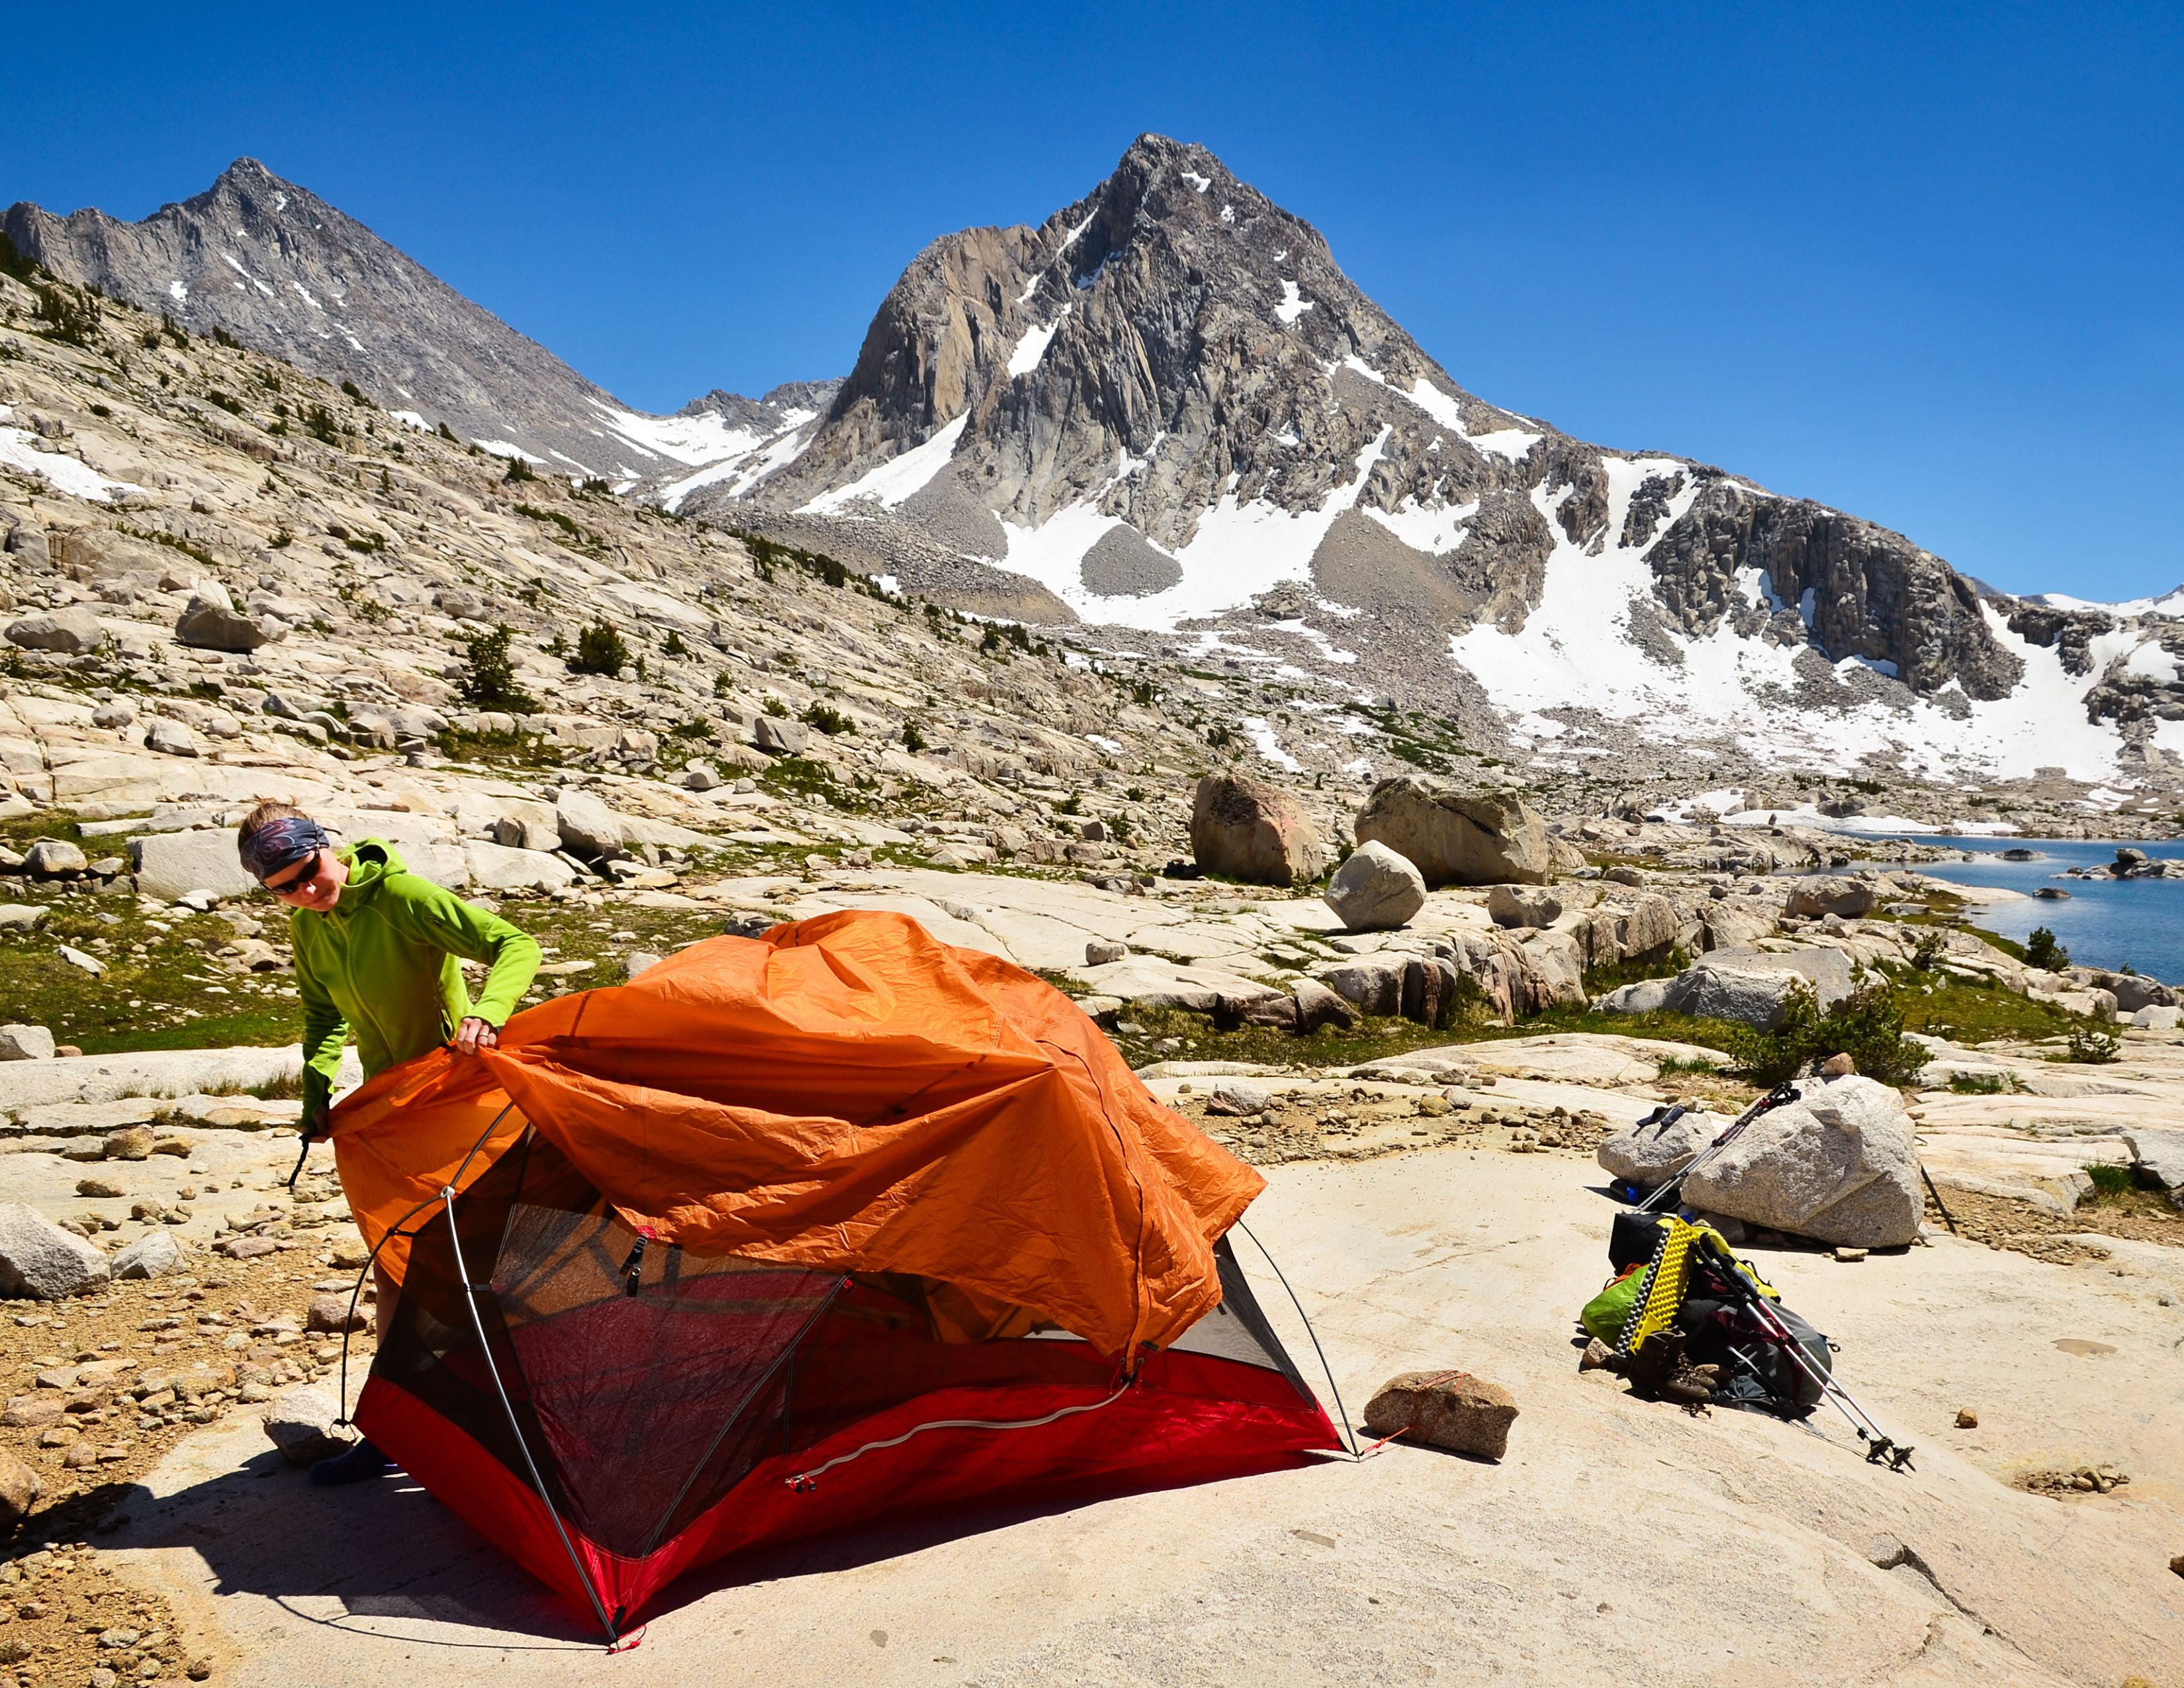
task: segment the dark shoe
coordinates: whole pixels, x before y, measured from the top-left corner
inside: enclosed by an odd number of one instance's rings
[[[341,1486],[381,1479],[397,1470],[396,1463],[386,1457],[369,1439],[364,1439],[345,1452],[318,1461],[309,1468],[309,1480],[315,1486]]]

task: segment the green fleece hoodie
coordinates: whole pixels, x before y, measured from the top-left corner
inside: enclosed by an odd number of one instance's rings
[[[398,853],[384,840],[366,838],[336,852],[351,874],[334,907],[325,914],[300,909],[291,913],[292,941],[304,1017],[304,1120],[307,1126],[326,1105],[347,1039],[354,1029],[366,1078],[448,1041],[465,1017],[474,1017],[504,1025],[533,978],[542,955],[537,942],[515,927],[407,869]],[[492,963],[478,1001],[469,1000],[457,957]]]

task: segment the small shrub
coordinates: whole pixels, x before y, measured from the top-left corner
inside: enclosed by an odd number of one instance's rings
[[[90,297],[62,286],[33,282],[32,290],[38,303],[38,315],[49,326],[42,332],[52,340],[87,348],[94,344],[102,320],[98,308]]]
[[[671,728],[671,735],[683,739],[709,740],[715,737],[715,724],[705,718],[694,716],[684,720]]]
[[[355,404],[371,409],[371,403],[353,380],[344,379],[340,384],[340,390]]]
[[[1892,1085],[1909,1083],[1930,1057],[1925,1048],[1903,1036],[1903,1011],[1892,989],[1874,983],[1840,1000],[1823,1016],[1810,989],[1800,989],[1791,994],[1782,1022],[1772,1033],[1739,1028],[1725,1040],[1737,1072],[1755,1083],[1773,1085],[1796,1077],[1809,1063],[1847,1053],[1860,1073]]]
[[[622,669],[632,665],[632,654],[616,630],[609,623],[603,621],[584,627],[578,634],[576,654],[568,665],[572,672],[618,677]]]
[[[2067,967],[2070,964],[2068,951],[2057,939],[2052,929],[2043,926],[2035,928],[2025,941],[2024,959],[2027,966],[2042,971],[2056,972]]]
[[[786,718],[791,714],[785,703],[777,696],[769,694],[761,706],[764,714],[775,718]]]
[[[693,654],[677,631],[671,631],[660,646],[660,655],[668,657],[687,659]]]
[[[1929,933],[1919,939],[1914,949],[1910,963],[1913,967],[1921,972],[1930,972],[1937,966],[1947,948],[1946,941],[1939,933]]]
[[[231,414],[240,415],[243,409],[242,402],[222,391],[216,389],[209,389],[205,395],[208,402]]]
[[[2081,1199],[2081,1205],[2104,1199],[2114,1199],[2129,1195],[2136,1187],[2132,1173],[2128,1166],[2114,1163],[2088,1163],[2081,1168],[2092,1181],[2093,1189]]]
[[[905,721],[901,731],[901,743],[905,751],[914,755],[927,748],[928,739],[914,721]]]
[[[510,459],[504,479],[506,483],[535,482],[539,477],[523,458],[517,456]]]
[[[586,494],[597,495],[606,495],[611,493],[611,487],[608,481],[601,477],[589,476],[583,479],[580,484],[580,490]]]
[[[1953,1093],[1964,1095],[1995,1095],[2009,1093],[2011,1087],[2008,1079],[2000,1073],[1974,1073],[1957,1072],[1951,1077],[1948,1088]]]
[[[222,327],[216,326],[211,331],[214,343],[231,349],[242,350],[241,344],[231,334]]]
[[[503,624],[488,632],[471,635],[465,640],[465,654],[455,688],[461,700],[476,710],[521,714],[537,711],[538,699],[518,684],[510,655],[511,630]]]
[[[445,421],[442,421],[437,425],[437,432],[439,437],[448,443],[460,443],[453,431]]]
[[[323,443],[337,447],[342,440],[338,424],[331,412],[322,404],[314,404],[304,408],[302,418],[306,432]]]
[[[2067,1039],[2065,1060],[2070,1063],[2090,1064],[2111,1064],[2120,1059],[2120,1044],[2115,1037],[2091,1028],[2080,1028],[2072,1031]]]
[[[806,724],[831,737],[854,731],[854,723],[851,718],[827,705],[816,701],[807,707],[801,718]]]
[[[1683,1057],[1669,1056],[1660,1061],[1658,1075],[1663,1078],[1685,1074],[1713,1075],[1721,1071],[1716,1063],[1703,1057]]]
[[[722,670],[715,674],[712,683],[712,694],[716,698],[725,698],[732,695],[733,688],[732,678],[727,670]]]

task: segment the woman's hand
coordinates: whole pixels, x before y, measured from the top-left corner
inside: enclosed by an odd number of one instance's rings
[[[470,1017],[462,1020],[453,1045],[457,1052],[466,1055],[476,1054],[479,1050],[498,1047],[498,1030],[489,1022],[477,1017]]]

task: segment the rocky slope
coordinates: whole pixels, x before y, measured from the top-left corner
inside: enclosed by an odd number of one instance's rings
[[[1396,696],[1569,771],[1639,736],[1704,757],[1752,753],[1779,764],[1921,779],[2031,778],[2042,768],[2167,785],[2177,763],[2159,709],[2110,673],[2100,696],[2012,610],[1899,533],[1689,460],[1598,448],[1470,395],[1346,276],[1316,230],[1236,179],[1205,148],[1145,136],[1094,192],[1034,227],[974,229],[934,242],[883,301],[833,406],[777,467],[694,490],[682,507],[797,537],[968,608],[1156,633],[1348,680],[1363,697]],[[2152,636],[2144,630],[2103,653],[2112,666]]]
[[[0,214],[0,227],[20,253],[58,277],[166,315],[193,335],[220,331],[334,382],[353,382],[378,403],[421,428],[444,426],[504,455],[523,454],[536,465],[626,482],[740,458],[816,409],[813,393],[799,387],[755,402],[714,393],[670,418],[635,412],[487,310],[469,301],[355,220],[251,159],[238,159],[204,192],[131,223],[89,208],[64,218],[24,201]]]

